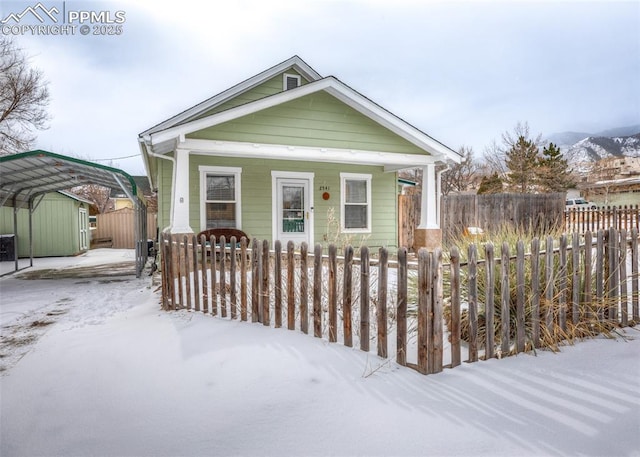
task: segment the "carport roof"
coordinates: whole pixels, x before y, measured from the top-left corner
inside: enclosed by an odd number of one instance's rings
[[[4,206],[13,206],[24,207],[30,199],[46,193],[68,189],[78,186],[92,184],[124,190],[130,196],[137,196],[138,190],[134,179],[128,174],[122,170],[42,150],[35,150],[22,153],[4,156],[0,157],[0,203]]]

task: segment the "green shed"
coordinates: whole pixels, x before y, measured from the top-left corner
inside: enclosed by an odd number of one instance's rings
[[[77,255],[87,251],[90,243],[89,222],[89,209],[91,202],[75,195],[64,191],[46,193],[33,214],[33,257],[70,256]],[[17,239],[29,240],[29,230],[28,211],[17,211],[17,234],[14,233],[13,207],[0,207],[0,231],[2,235],[17,235]],[[18,257],[29,257],[29,243],[15,243],[18,247]]]

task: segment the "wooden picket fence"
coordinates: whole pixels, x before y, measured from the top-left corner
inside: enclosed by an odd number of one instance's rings
[[[640,205],[623,206],[606,206],[595,209],[581,208],[573,208],[565,211],[565,231],[572,232],[586,233],[587,231],[596,232],[601,229],[606,229],[613,227],[619,230],[625,229],[628,232],[635,228],[640,229]]]
[[[638,229],[634,228],[629,232],[612,228],[607,231],[533,240],[527,254],[523,242],[518,242],[514,254],[505,242],[497,259],[491,242],[479,247],[473,243],[464,254],[453,248],[445,260],[442,250],[417,252],[417,261],[410,261],[405,248],[399,249],[392,260],[384,247],[372,257],[367,247],[362,247],[357,258],[349,245],[340,254],[333,244],[326,251],[318,244],[311,253],[304,242],[297,251],[290,242],[283,251],[281,243],[276,241],[271,251],[269,241],[225,239],[196,239],[195,235],[162,235],[160,240],[162,281],[162,305],[165,310],[185,309],[230,319],[255,322],[302,332],[369,352],[373,342],[379,357],[387,358],[394,354],[396,362],[425,374],[436,373],[460,365],[466,349],[468,362],[505,356],[560,343],[569,337],[572,327],[610,329],[639,323]]]

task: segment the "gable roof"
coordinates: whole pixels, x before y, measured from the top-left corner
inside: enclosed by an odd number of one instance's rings
[[[302,86],[282,92],[202,118],[193,120],[157,131],[148,135],[151,146],[159,145],[190,133],[210,127],[293,100],[321,91],[325,91],[369,118],[434,156],[440,160],[448,159],[458,162],[462,159],[459,154],[351,88],[334,77],[330,76]]]
[[[152,156],[165,154],[175,148],[178,141],[183,141],[187,134],[213,126],[321,91],[324,91],[372,120],[425,151],[425,156],[431,156],[432,161],[441,161],[450,160],[456,163],[462,162],[462,156],[458,153],[356,91],[333,76],[323,78],[297,55],[278,64],[150,128],[139,134],[139,144],[147,170],[151,171],[150,162]],[[308,80],[307,84],[271,95],[212,114],[201,117],[206,113],[228,101],[276,76],[285,72],[291,68]]]
[[[323,77],[296,55],[232,87],[148,129],[141,133],[140,136],[146,136],[151,134],[189,121],[241,94],[290,69],[294,70],[310,82],[315,81]]]

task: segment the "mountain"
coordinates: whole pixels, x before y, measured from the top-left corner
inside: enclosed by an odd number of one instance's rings
[[[576,171],[583,172],[588,172],[594,162],[610,157],[640,157],[640,124],[631,126],[610,129],[595,133],[577,132],[568,132],[556,133],[548,136],[546,141],[551,141],[559,147]]]
[[[605,158],[614,157],[640,157],[640,132],[634,135],[617,137],[587,137],[566,148],[562,148],[565,156],[572,165],[574,170],[583,173],[588,173],[593,163]]]
[[[577,143],[588,138],[600,138],[604,137],[609,138],[633,136],[640,133],[640,124],[630,126],[622,127],[605,130],[598,132],[572,132],[572,131],[556,133],[552,134],[547,137],[547,141],[550,141],[559,146],[561,149],[566,150],[573,146]]]
[[[618,137],[588,137],[579,141],[567,148],[566,155],[571,158],[582,162],[587,161],[596,161],[613,156],[618,157],[626,156],[629,157],[640,157],[640,132],[634,135]]]

